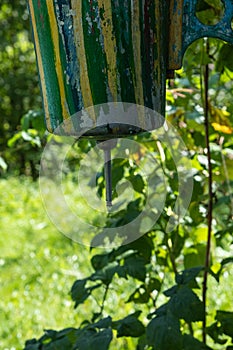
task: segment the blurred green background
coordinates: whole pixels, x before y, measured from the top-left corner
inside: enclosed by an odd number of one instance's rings
[[[72,326],[77,327],[95,311],[99,302],[93,299],[86,300],[85,305],[75,310],[70,295],[71,286],[76,279],[84,278],[92,272],[90,249],[75,243],[62,235],[50,221],[43,206],[38,183],[39,163],[42,151],[48,137],[43,126],[43,116],[37,71],[28,15],[26,0],[1,0],[0,9],[0,153],[0,293],[0,348],[6,350],[22,349],[27,339],[40,337],[44,329],[61,329]],[[206,233],[207,183],[208,176],[205,147],[205,133],[203,127],[202,89],[203,81],[201,77],[203,66],[208,63],[210,68],[210,78],[209,101],[211,122],[210,127],[211,147],[213,160],[215,201],[214,210],[212,270],[218,272],[223,258],[232,256],[232,226],[233,203],[232,191],[233,177],[233,106],[232,101],[233,83],[232,48],[217,40],[210,40],[210,54],[205,54],[203,41],[196,42],[187,51],[184,61],[184,68],[177,72],[175,80],[168,83],[167,100],[167,118],[178,129],[192,156],[192,166],[197,177],[193,197],[188,215],[192,227],[186,246],[177,259],[178,266],[197,263],[199,249],[205,239],[204,234]],[[209,280],[208,323],[213,322],[216,308],[232,311],[233,270],[230,264],[225,267],[218,284],[212,276]],[[125,283],[117,281],[106,304],[106,314],[116,314],[118,318],[135,310],[135,305],[124,303],[132,291],[134,280],[130,279]],[[88,143],[83,143],[79,149],[75,151],[69,164],[75,173],[76,165],[82,157],[82,151],[87,153]],[[112,348],[135,349],[135,341],[129,338],[117,343],[113,341]],[[75,174],[66,179],[68,195],[73,193],[75,186]],[[172,178],[171,164],[166,164],[167,177]],[[222,345],[215,345],[214,349],[222,349]],[[95,221],[100,219],[93,216],[90,220]],[[103,183],[99,181],[100,193]],[[159,253],[166,254],[162,247]],[[96,249],[95,253],[104,251]],[[214,7],[218,10],[217,1]],[[162,302],[165,296],[160,296]]]

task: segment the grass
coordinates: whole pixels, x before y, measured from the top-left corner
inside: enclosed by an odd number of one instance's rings
[[[41,201],[38,184],[26,178],[17,179],[13,178],[6,180],[0,180],[1,197],[0,202],[1,211],[0,232],[0,244],[1,248],[0,267],[1,271],[0,278],[1,289],[0,310],[0,348],[5,350],[22,349],[26,339],[41,336],[44,328],[60,329],[69,326],[77,326],[83,318],[87,317],[90,310],[79,310],[79,314],[73,311],[73,304],[69,295],[70,288],[76,278],[81,278],[90,273],[91,269],[89,261],[89,248],[73,243],[56,230],[47,217]]]
[[[68,327],[78,327],[83,320],[91,318],[92,312],[99,312],[99,305],[95,300],[89,299],[76,310],[69,294],[72,285],[76,279],[84,278],[93,272],[90,262],[90,249],[71,240],[62,235],[50,221],[44,209],[39,189],[39,184],[23,177],[17,178],[0,179],[0,190],[1,194],[0,203],[1,216],[0,225],[0,244],[1,248],[0,265],[1,272],[0,277],[1,292],[0,307],[0,349],[7,350],[23,349],[26,340],[41,337],[44,329],[53,329],[58,330]],[[134,311],[133,306],[125,303],[127,296],[124,285],[120,286],[123,290],[119,296],[119,283],[116,281],[118,292],[112,289],[108,299],[107,312],[112,316],[117,310],[117,318],[123,317]],[[111,348],[115,349],[120,343],[121,349],[135,349],[135,341],[131,339],[123,339],[112,342]],[[74,185],[67,183],[67,192],[74,190]],[[134,281],[127,281],[128,288],[134,289]],[[97,220],[93,216],[89,218],[91,222]]]

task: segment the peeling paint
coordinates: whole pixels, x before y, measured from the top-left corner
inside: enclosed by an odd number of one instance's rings
[[[203,24],[197,19],[195,11],[197,0],[46,0],[42,1],[34,0],[29,0],[29,7],[31,15],[45,114],[47,128],[51,132],[66,119],[89,107],[88,123],[95,123],[98,116],[91,107],[95,105],[111,102],[123,102],[134,103],[148,107],[161,114],[165,114],[165,98],[166,72],[180,68],[185,50],[194,41],[201,37],[207,36],[219,38],[233,44],[232,18],[233,14],[233,0],[223,0],[225,7],[224,16],[216,25],[208,26]],[[74,128],[81,129],[86,124],[83,116],[81,120],[76,120]],[[142,129],[147,124],[145,115],[139,115],[140,123]]]
[[[196,8],[197,0],[171,0],[170,5],[170,26],[169,49],[169,58],[168,69],[173,69],[173,70],[181,68],[183,56],[189,45],[193,43],[196,40],[205,37],[211,37],[221,39],[233,45],[233,32],[232,28],[233,8],[233,0],[223,0],[224,5],[224,14],[221,20],[216,25],[206,25],[200,22],[196,15]]]
[[[38,33],[36,45],[37,49],[37,56],[40,61],[40,76],[45,105],[46,121],[47,126],[50,132],[65,119],[86,108],[99,104],[110,102],[126,102],[139,104],[154,109],[163,115],[165,108],[165,104],[166,54],[168,45],[167,34],[167,17],[165,13],[168,1],[140,0],[48,0],[41,2],[39,7],[37,0],[31,0],[31,11],[37,15],[33,25],[34,32]],[[145,115],[139,115],[140,125],[145,128]],[[86,123],[82,121],[77,121],[79,129]],[[93,111],[90,115],[94,122],[96,117]],[[58,93],[52,91],[52,85]]]

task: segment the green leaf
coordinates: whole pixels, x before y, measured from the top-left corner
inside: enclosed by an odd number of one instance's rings
[[[138,341],[136,350],[144,350],[148,348],[147,346],[148,344],[146,334],[143,334],[139,339]]]
[[[96,328],[101,329],[105,328],[109,328],[110,327],[112,322],[112,318],[109,316],[107,317],[102,319],[95,323],[94,324],[93,326]]]
[[[125,225],[134,220],[136,219],[141,212],[141,206],[142,202],[141,198],[136,199],[136,200],[129,203],[126,210],[122,212],[117,222],[117,225],[115,226],[120,226]]]
[[[127,301],[127,303],[132,301],[139,304],[144,304],[148,302],[150,297],[150,295],[147,291],[145,285],[143,285],[139,287],[132,293]]]
[[[180,254],[184,246],[185,241],[186,239],[185,235],[183,236],[176,232],[172,237],[172,253],[175,259],[176,258],[181,255]]]
[[[194,268],[195,268],[198,266],[204,265],[205,258],[206,252],[206,246],[205,244],[197,243],[197,244],[190,246],[186,251],[185,249],[184,260],[184,265],[187,271],[188,270]]]
[[[112,328],[117,330],[117,337],[127,336],[132,337],[138,337],[145,333],[145,328],[143,324],[138,320],[138,318],[141,313],[141,311],[136,311],[136,312],[120,320],[113,322],[112,323]]]
[[[41,349],[41,347],[38,349],[49,350],[57,350],[72,349],[73,347],[73,345],[67,337],[63,337],[63,338],[55,340],[48,344],[45,344]]]
[[[218,310],[216,316],[216,321],[221,323],[221,331],[225,334],[229,336],[233,339],[233,312],[225,311]]]
[[[93,330],[87,329],[82,332],[75,344],[74,349],[79,350],[97,350],[95,349],[107,350],[109,347],[109,343],[110,345],[113,336],[112,334],[112,330],[110,329],[106,329],[102,331],[98,332],[96,332]],[[70,348],[63,348],[63,350],[66,349],[68,350]]]
[[[168,303],[164,303],[166,304],[162,304],[159,308],[158,307],[154,313],[156,315],[160,317],[161,316],[166,316],[168,312]]]
[[[126,274],[137,279],[141,281],[144,281],[146,277],[146,266],[145,268],[146,262],[144,258],[140,256],[135,255],[124,259],[124,270]]]
[[[153,346],[157,350],[169,350],[173,349],[178,350],[183,350],[183,342],[182,335],[180,329],[180,324],[178,319],[174,317],[170,312],[168,314],[161,316],[156,317],[148,324],[147,329],[147,336],[149,345]]]
[[[17,132],[19,133],[14,134],[12,138],[9,139],[7,144],[9,148],[15,147],[16,142],[22,138],[21,132]]]
[[[41,345],[40,344],[36,339],[34,339],[26,341],[24,350],[37,350],[41,349]]]
[[[111,318],[106,318],[93,325],[88,325],[82,329],[75,329],[71,328],[62,330],[63,331],[58,332],[51,330],[47,330],[44,336],[38,341],[33,340],[26,343],[26,347],[25,350],[35,350],[39,349],[44,350],[66,350],[70,349],[85,350],[93,350],[100,349],[107,350],[112,339],[112,330],[108,328],[98,332],[95,328],[104,328],[104,326],[108,327],[111,322]]]
[[[124,169],[126,165],[127,163],[128,165],[128,160],[120,159],[113,159],[112,162],[112,185],[113,189],[114,189],[119,181],[123,178],[124,174]]]
[[[189,323],[191,322],[202,321],[204,320],[205,312],[203,303],[198,297],[190,288],[186,286],[181,286],[183,287],[178,288],[177,293],[171,297],[170,302],[169,300],[168,306],[174,316],[180,319],[184,319],[185,321]]]
[[[202,342],[201,342],[193,337],[193,336],[185,334],[183,337],[183,350],[211,350],[211,348],[206,345]]]
[[[148,235],[145,235],[141,237],[128,245],[129,249],[132,249],[138,251],[139,254],[142,255],[149,263],[154,247],[153,239],[152,238],[147,236]]]
[[[152,238],[147,236],[148,235],[144,235],[131,243],[126,244],[122,246],[115,250],[113,250],[109,253],[108,257],[109,261],[112,261],[121,259],[127,252],[134,251],[139,253],[137,254],[143,257],[144,257],[147,262],[149,262],[154,248],[153,240]],[[103,258],[103,264],[105,262],[107,258]],[[97,262],[98,264],[98,259],[101,260],[102,258],[97,258]]]
[[[233,63],[232,59],[233,51],[233,46],[228,44],[224,44],[220,50],[219,54],[219,58],[216,64],[216,70],[220,72],[222,71],[224,67],[228,68],[231,71],[233,71]]]
[[[42,133],[45,131],[44,116],[42,111],[30,110],[21,118],[21,125],[23,130],[26,131],[30,128],[33,128]]]
[[[87,288],[85,288],[85,287],[87,280],[85,279],[83,280],[79,280],[75,281],[71,289],[71,296],[73,301],[75,301],[75,307],[76,307],[80,304],[81,304],[88,298],[90,294],[90,290]]]
[[[25,115],[21,118],[21,122],[22,130],[27,131],[29,129],[30,125],[30,116],[28,112],[26,115]]]
[[[91,259],[91,263],[93,267],[95,270],[99,270],[106,266],[108,264],[109,260],[109,254],[100,254],[98,255],[94,255]]]
[[[117,262],[112,262],[114,263],[111,263],[102,269],[101,270],[97,270],[91,277],[92,282],[93,281],[97,280],[101,280],[105,285],[109,285],[111,282],[115,273],[119,273],[120,274],[123,269],[121,266],[119,266]]]
[[[215,322],[215,323],[208,327],[207,330],[207,334],[213,339],[215,343],[223,345],[224,344],[227,342],[227,339],[225,339],[221,338],[223,333],[222,332],[220,324],[217,323],[219,322]]]
[[[159,291],[161,290],[162,282],[157,278],[150,278],[149,282],[146,285],[146,291],[147,289],[148,293],[150,293],[155,290]]]
[[[195,224],[196,225],[201,224],[199,223],[203,222],[203,216],[200,211],[200,203],[198,202],[192,202],[190,205],[189,210],[190,216]],[[197,194],[196,198],[198,197],[200,198]]]
[[[203,266],[198,266],[188,269],[184,270],[183,272],[176,275],[176,283],[182,285],[186,285],[195,280],[195,278],[199,275],[202,270],[203,272]]]
[[[25,350],[35,350],[39,349],[46,350],[57,350],[72,349],[77,336],[79,333],[79,331],[73,328],[67,328],[63,330],[58,332],[53,330],[45,330],[45,334],[37,341],[34,339],[27,341],[25,345],[26,345]]]
[[[224,259],[223,259],[221,263],[222,267],[223,267],[228,264],[231,263],[233,263],[233,257],[229,257]]]
[[[141,175],[139,174],[133,175],[135,174],[131,174],[127,179],[129,180],[132,185],[134,190],[139,193],[142,193],[145,187],[145,184],[143,179]]]
[[[167,297],[171,297],[177,293],[178,287],[176,284],[175,286],[174,286],[163,292],[163,294]]]

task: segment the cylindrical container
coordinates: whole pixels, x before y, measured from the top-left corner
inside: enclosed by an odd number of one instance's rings
[[[69,117],[77,115],[75,122],[75,129],[82,130],[82,120],[78,120],[78,112],[89,107],[106,103],[117,102],[131,103],[149,108],[163,115],[165,110],[165,84],[167,67],[169,24],[169,0],[38,0],[29,0],[29,5],[41,85],[47,130],[52,132]],[[118,135],[128,134],[126,126],[115,129],[97,129],[85,134],[94,136],[100,133],[102,137],[110,138],[115,131]],[[143,130],[147,125],[146,114],[141,113],[139,117],[139,125]],[[90,113],[94,125],[98,125],[96,113]]]

